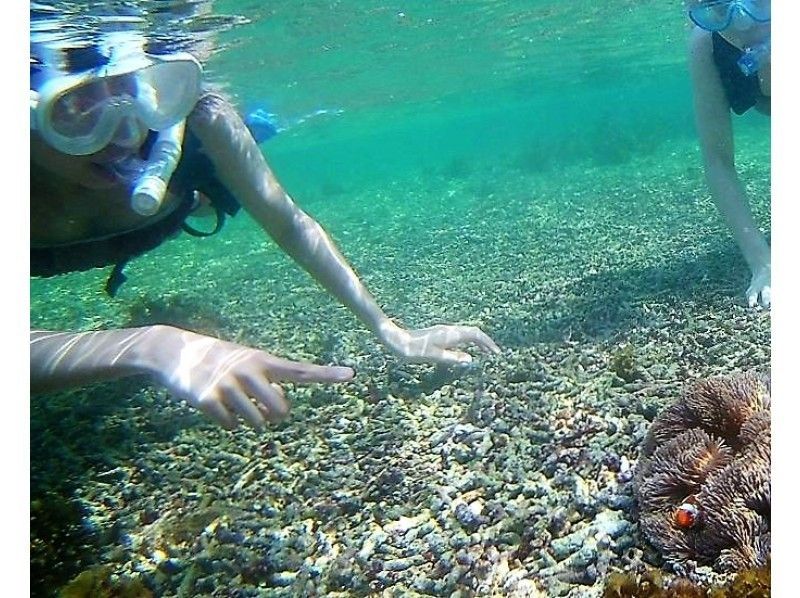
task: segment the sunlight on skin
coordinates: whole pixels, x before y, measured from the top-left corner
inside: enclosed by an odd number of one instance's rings
[[[349,381],[355,373],[351,368],[319,365],[282,359],[265,352],[169,326],[156,325],[142,328],[74,333],[62,332],[31,331],[31,392],[53,391],[136,374],[150,374],[175,395],[201,410],[227,428],[238,426],[237,415],[254,427],[260,428],[266,420],[275,421],[287,416],[289,409],[283,390],[273,382],[280,380],[302,383],[324,382],[328,383]]]
[[[445,363],[472,363],[472,358],[467,353],[446,350],[467,343],[473,343],[483,350],[499,353],[499,348],[489,337],[476,328],[470,327],[441,325],[414,331],[407,331],[393,322],[382,312],[355,273],[348,265],[343,270],[332,275],[338,274],[338,278],[332,283],[345,290],[335,292],[347,306],[351,306],[357,315],[371,307],[383,317],[376,325],[370,326],[382,341],[401,357],[414,361],[425,361],[432,360]],[[320,225],[300,209],[294,217],[295,227],[299,232],[298,238],[305,240],[300,245],[305,245],[313,263],[322,263],[331,255],[339,255],[336,246]],[[371,320],[361,317],[369,325]]]
[[[180,356],[175,369],[169,377],[181,388],[187,391],[191,388],[191,374],[193,369],[203,361],[214,345],[214,341],[210,338],[201,338],[193,342],[186,340],[186,335],[182,335],[184,341],[179,354]],[[219,377],[215,376],[210,382],[208,387],[201,391],[196,400],[202,401],[209,392],[214,382],[219,382]]]
[[[127,339],[123,339],[120,343],[120,350],[116,356],[112,359],[111,364],[116,365],[133,347],[140,337],[144,336],[149,332],[146,330],[132,332]]]
[[[178,364],[170,377],[189,399],[190,403],[202,409],[217,419],[221,420],[226,427],[235,426],[235,419],[230,411],[236,411],[254,427],[262,427],[265,416],[275,415],[274,411],[259,402],[259,410],[246,394],[225,379],[235,378],[237,372],[248,358],[253,354],[253,350],[243,347],[230,351],[217,363],[215,359],[209,357],[219,341],[205,337],[198,338],[192,333],[185,332],[181,334],[182,347],[179,352]],[[204,373],[197,385],[192,385],[192,375],[205,362],[215,363],[211,373]],[[258,401],[262,401],[263,393],[253,393]],[[230,403],[225,405],[221,404],[226,397]],[[278,397],[279,402],[284,397]],[[273,401],[276,397],[270,396]]]
[[[76,369],[85,364],[89,364],[99,351],[103,348],[98,337],[102,332],[95,331],[91,332],[73,333],[62,332],[58,333],[48,333],[44,331],[31,331],[30,349],[33,353],[39,344],[50,342],[63,338],[67,339],[52,355],[48,357],[45,369],[52,374],[57,371],[64,361],[70,361],[68,368]],[[110,365],[116,365],[131,349],[140,338],[147,334],[148,329],[140,329],[132,332],[118,342],[119,347],[110,358]]]

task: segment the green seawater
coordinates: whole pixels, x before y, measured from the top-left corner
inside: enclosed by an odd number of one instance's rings
[[[326,186],[356,187],[417,176],[456,161],[470,162],[482,170],[520,158],[531,169],[561,166],[583,160],[598,163],[619,162],[657,150],[663,143],[693,139],[690,87],[686,67],[686,39],[689,27],[680,2],[635,1],[555,2],[514,0],[383,3],[347,1],[255,3],[249,13],[246,3],[218,3],[218,10],[248,15],[253,21],[221,36],[229,47],[209,63],[210,75],[226,81],[243,104],[261,100],[288,117],[321,108],[345,110],[339,118],[320,118],[269,142],[266,150],[280,177],[298,197],[310,196]],[[748,117],[739,121],[756,121],[762,136],[768,129],[768,119]]]

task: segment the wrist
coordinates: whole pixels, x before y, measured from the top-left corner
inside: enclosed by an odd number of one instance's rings
[[[172,352],[173,339],[177,337],[178,329],[171,326],[158,324],[146,327],[141,332],[133,346],[130,355],[130,366],[139,373],[152,376],[156,376],[163,371],[163,365],[164,357]]]
[[[766,238],[754,222],[752,222],[752,217],[749,217],[748,221],[737,225],[732,225],[734,235],[743,257],[753,272],[770,266],[770,248]]]
[[[753,273],[757,272],[770,267],[770,250],[765,238],[759,234],[753,238],[744,251],[744,257],[750,268]]]
[[[378,337],[383,344],[393,349],[396,348],[405,330],[387,317],[376,326],[376,332]]]

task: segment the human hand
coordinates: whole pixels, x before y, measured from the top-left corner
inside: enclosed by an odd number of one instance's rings
[[[750,284],[746,292],[747,299],[749,307],[755,307],[759,305],[766,308],[770,307],[771,301],[771,267],[768,262],[766,265],[757,268],[753,271]]]
[[[280,358],[266,352],[169,326],[160,326],[150,338],[152,349],[147,352],[149,364],[147,369],[174,394],[205,413],[228,430],[238,426],[237,416],[255,428],[261,428],[267,420],[274,423],[288,415],[289,405],[278,382],[289,381],[301,383],[325,382],[329,383],[347,381],[353,377],[354,372],[350,367],[323,366]]]
[[[489,336],[476,327],[470,326],[437,325],[428,328],[413,330],[407,330],[392,323],[388,323],[381,327],[380,333],[381,340],[398,356],[408,361],[423,362],[431,361],[436,363],[449,365],[460,364],[468,364],[472,362],[472,357],[467,353],[452,348],[467,344],[475,344],[482,350],[499,353],[500,349]]]

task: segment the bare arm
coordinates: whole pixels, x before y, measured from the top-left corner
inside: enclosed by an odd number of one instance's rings
[[[281,388],[274,383],[288,380],[296,382],[338,382],[352,378],[354,370],[344,367],[328,367],[282,359],[265,352],[169,326],[156,325],[147,327],[74,333],[66,332],[32,331],[30,337],[30,379],[32,393],[46,392],[139,374],[149,375],[177,396],[205,413],[227,428],[237,426],[237,415],[255,427],[263,426],[265,420],[275,421],[288,414],[288,406]]]
[[[206,104],[192,114],[191,129],[197,133],[215,165],[218,177],[276,243],[323,286],[356,314],[376,334],[389,320],[352,270],[330,238],[318,223],[298,207],[276,180],[260,150],[233,108],[219,97],[212,96],[202,99]]]
[[[498,350],[492,340],[476,327],[436,326],[426,330],[407,331],[396,324],[385,314],[328,235],[318,223],[295,204],[274,176],[256,143],[232,106],[219,96],[206,96],[190,118],[190,125],[201,141],[205,152],[215,165],[217,175],[243,206],[284,251],[345,306],[349,308],[377,337],[399,355],[412,360],[431,360],[450,363],[470,361],[469,355],[451,349],[455,344],[474,343],[485,349]]]
[[[714,202],[733,233],[736,241],[753,275],[747,294],[749,303],[754,304],[760,299],[763,304],[769,305],[770,251],[765,238],[756,225],[746,194],[735,169],[733,132],[729,106],[718,72],[713,62],[711,34],[695,27],[690,40],[689,59],[693,90],[695,119],[704,163],[706,178]]]
[[[75,333],[64,332],[32,331],[30,335],[30,370],[31,392],[37,393],[84,385],[93,382],[116,379],[133,375],[149,373],[150,369],[146,359],[147,347],[155,327]]]

